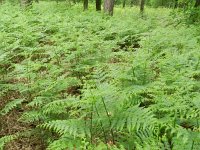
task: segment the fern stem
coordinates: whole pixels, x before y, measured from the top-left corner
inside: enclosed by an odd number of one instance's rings
[[[100,125],[104,135],[105,144],[106,143],[107,143],[106,135],[105,130],[104,130],[102,121],[100,119]],[[98,110],[95,104],[95,109],[98,117],[100,117],[99,112],[98,114]],[[108,145],[107,148],[108,150]],[[106,145],[107,145],[108,144],[106,144]]]
[[[132,70],[133,80],[135,76],[135,70],[133,66],[132,65]]]
[[[195,67],[195,70],[197,70],[200,62],[200,58],[199,58],[197,63]]]
[[[176,123],[176,112],[174,110],[174,117],[173,126],[175,129]]]
[[[93,123],[93,104],[92,102],[91,111],[91,122],[89,123],[91,123],[90,127],[91,137],[91,145],[93,142],[92,143],[93,137],[93,133],[92,129]]]
[[[103,103],[107,116],[109,121],[110,126],[111,130],[110,128],[112,139],[113,145],[115,142],[114,137],[114,133],[111,127],[111,121],[107,108],[104,100],[102,96],[101,99]]]
[[[28,78],[27,76],[28,82],[28,100],[30,100],[32,96],[31,92],[30,88],[31,90],[31,79],[29,67],[29,63],[30,59],[29,60],[27,63],[27,70]]]
[[[142,81],[144,86],[147,82],[145,81],[147,80],[147,76],[146,72],[147,66],[145,62],[144,66],[144,70],[143,79]]]
[[[193,139],[192,144],[191,150],[195,149],[194,148],[194,141]]]
[[[107,142],[106,135],[105,130],[104,130],[102,121],[100,119],[100,124],[104,137],[105,143],[108,143]],[[95,112],[96,111],[98,117],[100,118],[100,116],[98,110],[96,106],[96,103],[95,105],[93,101],[92,104],[92,110],[93,108],[93,104],[95,108]],[[93,99],[95,102],[95,98],[91,90],[90,91]],[[92,132],[91,134],[91,141],[92,139]],[[107,144],[106,144],[107,148],[108,149],[109,149]],[[93,110],[92,111],[93,113]],[[91,118],[91,120],[92,120],[92,119]]]

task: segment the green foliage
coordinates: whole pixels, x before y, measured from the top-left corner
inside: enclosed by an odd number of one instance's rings
[[[11,111],[13,109],[17,107],[19,107],[19,105],[25,100],[23,99],[17,99],[13,100],[7,104],[6,105],[0,112],[1,115],[5,115]]]
[[[52,2],[43,2],[34,5],[29,10],[23,11],[17,6],[13,6],[7,3],[3,4],[0,8],[0,33],[0,73],[1,97],[13,91],[18,93],[17,98],[10,98],[11,102],[7,103],[1,111],[1,115],[5,115],[16,108],[25,109],[18,121],[33,125],[32,132],[41,137],[46,145],[46,149],[53,150],[76,149],[125,149],[150,150],[171,149],[175,150],[190,149],[198,149],[198,144],[200,140],[199,133],[200,105],[199,101],[200,95],[200,56],[199,51],[200,47],[199,26],[193,25],[189,27],[169,16],[170,10],[162,8],[154,9],[148,8],[142,19],[134,9],[130,8],[123,10],[116,8],[114,17],[109,17],[93,10],[82,12],[82,6],[77,5],[69,8],[62,3],[56,5]],[[0,148],[15,137],[8,135],[0,139]],[[38,134],[38,130],[43,132]]]
[[[10,142],[17,138],[17,135],[10,135],[2,137],[0,139],[0,150],[4,150],[3,149],[6,143]]]
[[[168,1],[162,0],[147,0],[147,4],[151,5],[149,6],[157,7],[161,6],[168,7],[173,7],[175,2],[175,0],[166,0]]]

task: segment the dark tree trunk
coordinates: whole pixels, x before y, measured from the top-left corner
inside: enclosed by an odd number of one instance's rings
[[[101,11],[101,0],[96,0],[96,11]]]
[[[195,7],[199,7],[200,5],[200,0],[196,0],[195,5]]]
[[[130,5],[130,7],[133,7],[133,2],[134,4],[133,0],[131,0]]]
[[[141,0],[140,7],[140,12],[143,13],[144,11],[145,0]]]
[[[114,4],[114,0],[105,0],[104,3],[104,12],[107,13],[112,16],[113,14]]]
[[[175,8],[179,7],[178,6],[178,0],[175,0],[174,7]]]
[[[123,8],[125,8],[126,2],[126,0],[123,0]]]
[[[88,0],[84,0],[83,6],[84,4],[84,10],[87,10],[88,8]]]
[[[25,8],[32,5],[32,0],[21,0],[20,3],[21,7],[24,7]]]
[[[164,6],[164,1],[162,0],[161,2],[161,6]]]

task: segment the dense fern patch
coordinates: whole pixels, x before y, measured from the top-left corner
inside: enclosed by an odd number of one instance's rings
[[[161,9],[147,9],[145,15],[141,18],[136,8],[127,8],[126,11],[116,8],[115,16],[111,17],[90,10],[83,12],[78,5],[69,8],[62,3],[56,5],[52,2],[43,2],[34,5],[30,10],[23,11],[17,6],[13,6],[7,3],[0,6],[0,91],[0,113],[1,117],[0,128],[0,150],[10,142],[20,138],[31,138],[36,136],[41,139],[48,150],[80,149],[116,149],[157,150],[164,149],[183,150],[198,149],[200,145],[200,129],[199,124],[200,104],[199,100],[200,96],[200,39],[199,34],[200,28],[196,26],[188,26],[182,23],[176,25],[176,19],[170,17],[170,10]],[[12,132],[7,135],[4,131],[5,116],[10,115],[13,110],[20,112],[18,122],[28,124],[27,130],[23,129],[18,132]]]

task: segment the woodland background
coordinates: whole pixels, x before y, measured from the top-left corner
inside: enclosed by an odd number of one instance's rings
[[[200,0],[127,0],[83,1],[77,0],[63,1],[1,0],[0,7],[0,150],[78,150],[82,149],[99,150],[199,150],[200,144],[200,26]]]

